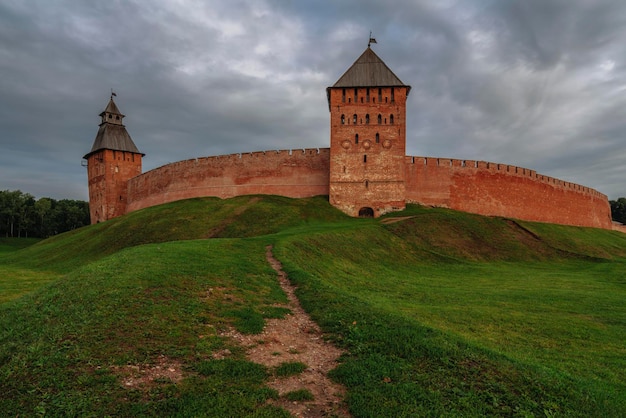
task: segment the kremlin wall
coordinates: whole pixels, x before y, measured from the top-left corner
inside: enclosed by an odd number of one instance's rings
[[[406,157],[406,202],[447,208],[489,216],[500,216],[534,221],[611,229],[610,207],[606,196],[592,189],[539,174],[529,169],[488,162],[418,157]],[[128,183],[128,212],[160,204],[194,197],[213,196],[223,198],[253,194],[272,194],[298,198],[329,194],[329,148],[259,152],[199,158],[168,164],[130,179]]]
[[[593,189],[539,174],[530,169],[491,162],[406,156],[406,100],[410,91],[369,47],[334,85],[327,89],[330,118],[330,148],[266,151],[197,158],[171,163],[141,174],[141,154],[122,125],[123,117],[112,98],[101,115],[102,122],[91,150],[86,156],[88,170],[91,223],[104,221],[139,209],[187,198],[211,196],[222,198],[254,194],[270,194],[298,198],[326,195],[332,205],[352,216],[377,216],[402,209],[409,203],[448,208],[477,214],[570,225],[613,229],[609,203],[606,196]]]

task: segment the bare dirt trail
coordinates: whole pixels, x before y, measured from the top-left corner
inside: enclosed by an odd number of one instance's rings
[[[345,389],[328,378],[327,373],[337,366],[337,359],[343,352],[324,340],[320,329],[303,309],[295,295],[295,287],[291,285],[279,261],[275,259],[272,253],[272,246],[266,246],[266,259],[276,271],[281,286],[288,298],[288,305],[280,305],[288,308],[292,311],[282,319],[268,319],[263,333],[255,335],[244,335],[231,330],[226,335],[238,341],[247,351],[247,357],[252,361],[271,368],[286,362],[300,362],[306,364],[306,370],[296,376],[286,377],[275,377],[267,384],[278,391],[281,396],[281,400],[271,401],[276,405],[282,407],[297,417],[350,417],[343,402]],[[282,397],[285,393],[307,389],[315,398],[310,401],[290,401]]]

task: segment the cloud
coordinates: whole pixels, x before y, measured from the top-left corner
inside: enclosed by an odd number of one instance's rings
[[[0,189],[18,189],[42,197],[87,199],[86,173],[79,160],[91,147],[103,109],[113,88],[130,134],[141,151],[146,153],[145,170],[173,161],[200,156],[262,150],[328,146],[328,113],[325,88],[333,84],[366,48],[370,30],[377,39],[376,52],[405,83],[412,85],[407,114],[407,147],[409,154],[484,160],[514,164],[598,189],[613,198],[624,196],[622,140],[626,127],[621,115],[624,104],[626,44],[626,4],[618,0],[513,0],[509,1],[457,0],[428,1],[400,0],[390,3],[371,0],[319,1],[254,0],[218,1],[180,0],[130,1],[27,0],[0,3],[0,142]]]

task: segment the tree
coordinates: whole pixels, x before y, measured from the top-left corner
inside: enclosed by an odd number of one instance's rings
[[[58,201],[45,197],[37,200],[31,195],[18,190],[14,191],[0,191],[0,234],[9,237],[45,237],[78,228],[89,224],[89,203],[84,201],[66,199]]]
[[[612,219],[615,221],[626,224],[626,197],[620,197],[615,201],[611,200],[610,203]]]
[[[16,232],[21,232],[21,225],[25,224],[26,209],[25,207],[31,195],[26,195],[20,191],[12,191],[4,190],[2,194],[0,213],[3,219],[3,225],[5,228],[5,236],[10,237],[14,237]]]
[[[39,224],[39,235],[44,238],[50,236],[49,232],[44,227],[44,222],[50,211],[52,206],[52,200],[44,197],[39,199],[35,204],[35,212],[37,213]]]

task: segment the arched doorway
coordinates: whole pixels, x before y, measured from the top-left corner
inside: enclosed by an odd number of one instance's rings
[[[368,207],[364,207],[360,209],[359,212],[358,216],[360,217],[367,218],[373,218],[374,216],[374,211],[372,208]]]

